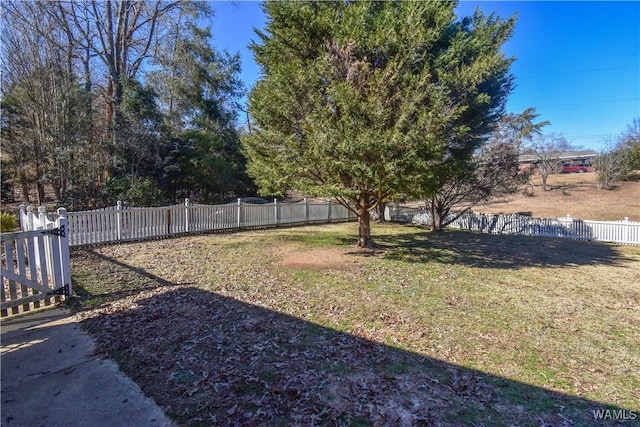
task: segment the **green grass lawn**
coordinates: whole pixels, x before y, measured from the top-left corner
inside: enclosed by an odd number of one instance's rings
[[[88,331],[96,337],[100,350],[117,361],[124,370],[181,425],[315,425],[594,425],[593,410],[606,407],[626,409],[633,416],[640,407],[640,248],[551,239],[452,232],[433,234],[416,227],[374,224],[373,232],[380,249],[365,251],[355,248],[355,224],[344,224],[200,236],[77,250],[72,253],[72,273],[77,294],[74,305]]]

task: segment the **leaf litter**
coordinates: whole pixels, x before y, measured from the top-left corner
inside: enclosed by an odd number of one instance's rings
[[[441,336],[438,345],[444,360],[397,348],[403,340],[425,349],[436,345],[419,343],[432,332],[411,330],[417,318],[401,310],[380,309],[381,302],[354,291],[365,303],[351,305],[325,299],[322,289],[334,293],[331,280],[339,275],[348,279],[374,274],[382,287],[384,275],[401,295],[412,286],[412,278],[394,277],[388,266],[368,265],[345,252],[337,270],[318,261],[303,262],[319,254],[317,248],[308,249],[288,242],[266,254],[243,243],[262,238],[260,233],[225,238],[213,245],[204,237],[142,243],[76,251],[73,256],[74,274],[80,272],[86,295],[77,308],[82,325],[97,339],[98,351],[116,360],[124,371],[180,425],[260,426],[264,425],[337,426],[361,425],[384,426],[523,425],[563,425],[567,416],[587,422],[590,413],[567,412],[571,399],[553,395],[559,409],[532,411],[532,407],[522,409],[522,400],[504,396],[505,385],[479,372],[450,363],[461,357],[461,347]],[[470,299],[462,296],[444,298],[445,306],[470,308]],[[497,338],[485,332],[478,337],[493,343]],[[344,290],[347,302],[355,297]],[[549,397],[537,390],[530,395]],[[166,261],[179,258],[180,266]],[[302,280],[290,280],[300,274]]]

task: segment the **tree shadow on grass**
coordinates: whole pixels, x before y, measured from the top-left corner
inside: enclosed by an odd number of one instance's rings
[[[94,307],[138,294],[144,291],[149,291],[168,286],[175,286],[176,284],[149,273],[146,270],[129,265],[111,257],[106,256],[95,250],[86,248],[72,252],[71,260],[72,264],[72,278],[74,298],[70,302],[71,308],[78,310],[84,307]],[[95,272],[98,267],[102,269],[106,268],[109,271],[101,271],[97,277]],[[179,283],[185,285],[192,283]],[[86,286],[87,282],[92,286]]]
[[[370,425],[390,426],[531,425],[618,425],[612,421],[594,421],[594,409],[624,410],[489,374],[393,347],[192,286],[171,284],[156,276],[159,286],[148,288],[101,310],[81,312],[82,323],[96,338],[98,349],[118,362],[121,368],[180,425],[304,425],[341,426]],[[150,279],[155,276],[139,268],[129,267],[132,273]],[[126,268],[126,264],[115,260],[119,267]],[[633,415],[630,409],[619,414]]]
[[[459,264],[475,267],[502,269],[516,269],[530,267],[559,267],[575,265],[610,265],[621,264],[628,259],[620,254],[614,246],[596,242],[554,238],[474,233],[461,231],[427,232],[417,232],[413,230],[406,233],[376,236],[376,241],[387,249],[385,256],[391,259],[408,262],[437,262]]]

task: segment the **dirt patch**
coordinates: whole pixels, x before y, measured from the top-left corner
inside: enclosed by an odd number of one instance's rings
[[[308,249],[292,245],[290,246],[284,246],[279,248],[279,264],[289,268],[295,268],[314,271],[337,270],[346,270],[356,265],[361,261],[355,253],[346,249],[333,247],[327,248]]]

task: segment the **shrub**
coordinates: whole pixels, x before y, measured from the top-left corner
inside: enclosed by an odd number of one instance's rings
[[[532,184],[531,184],[524,188],[523,195],[527,197],[533,197],[535,196],[535,192],[534,188]]]
[[[126,193],[124,200],[134,206],[142,206],[147,207],[160,206],[166,203],[165,197],[154,181],[150,178],[147,178],[132,185]]]
[[[120,177],[110,179],[107,183],[105,190],[107,201],[112,204],[119,200],[133,206],[145,207],[160,206],[166,203],[167,199],[156,183],[150,178],[146,178],[132,183],[129,177]]]
[[[18,221],[16,216],[12,214],[5,212],[0,212],[0,232],[8,232],[15,231],[18,227]]]
[[[627,153],[625,150],[614,148],[609,148],[608,150],[600,154],[596,160],[596,168],[598,175],[597,185],[599,189],[603,189],[610,190],[614,188],[616,183],[624,179],[630,171],[628,167],[627,158]]]

